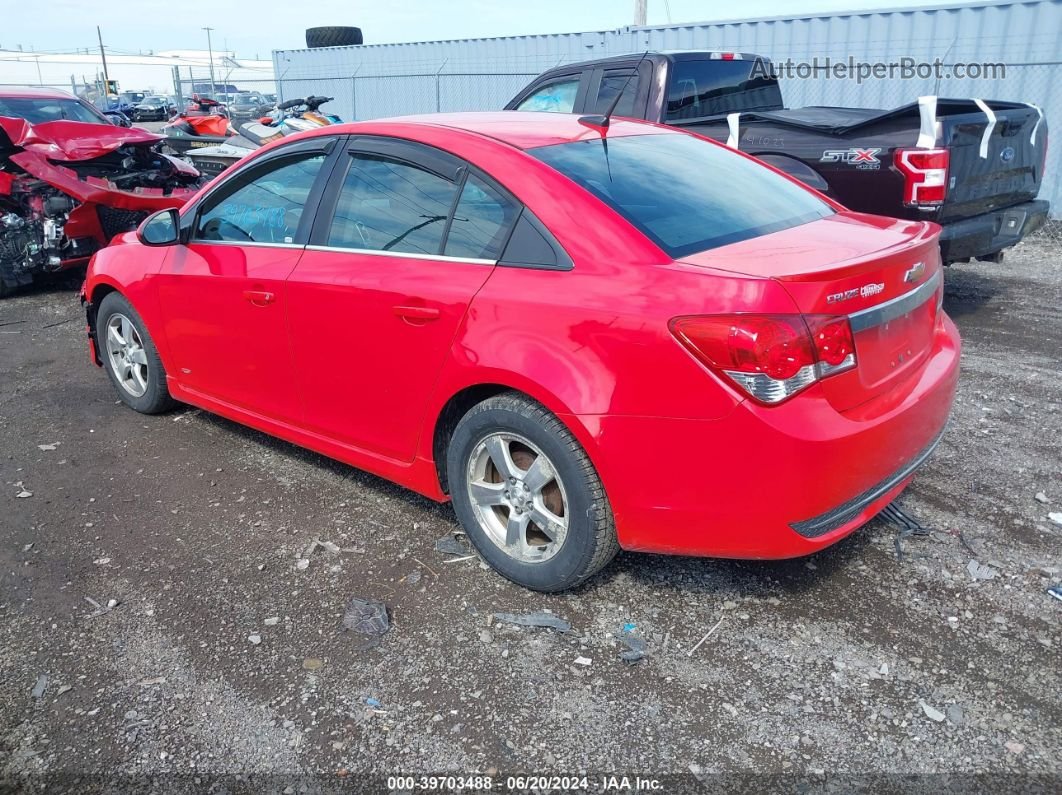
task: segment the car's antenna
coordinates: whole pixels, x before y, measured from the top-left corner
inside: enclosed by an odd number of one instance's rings
[[[622,87],[613,100],[604,115],[593,115],[583,116],[578,119],[579,123],[591,127],[600,128],[603,132],[608,129],[611,117],[630,82],[631,78],[638,73],[639,68],[649,53],[647,49],[642,55],[632,72],[628,76]]]

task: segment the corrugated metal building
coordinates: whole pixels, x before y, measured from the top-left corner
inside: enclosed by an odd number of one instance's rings
[[[282,51],[272,53],[279,90],[284,97],[324,93],[337,98],[329,109],[349,120],[415,113],[499,108],[536,74],[560,64],[646,50],[704,49],[755,52],[779,62],[805,63],[813,61],[897,62],[903,57],[926,63],[942,60],[945,76],[857,80],[820,76],[810,79],[783,76],[782,93],[788,106],[823,105],[887,108],[905,104],[924,94],[1031,102],[1043,108],[1053,135],[1062,137],[1062,0],[999,0],[956,7],[900,9],[646,27],[629,27],[608,31]],[[1062,217],[1062,144],[1049,147],[1047,177],[1040,196],[1052,202],[1052,217]],[[958,79],[950,75],[954,64],[1006,64],[1002,76]]]

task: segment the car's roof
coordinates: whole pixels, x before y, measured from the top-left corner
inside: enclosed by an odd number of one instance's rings
[[[442,127],[485,136],[521,149],[525,149],[584,140],[595,140],[601,137],[602,130],[579,121],[582,115],[545,112],[513,111],[491,111],[484,112],[446,113],[399,117],[340,125],[353,134],[365,125],[404,124]],[[607,132],[608,137],[674,133],[673,129],[638,121],[617,118],[612,120]],[[321,130],[344,131],[336,127],[328,127]]]
[[[47,98],[52,99],[56,98],[71,99],[75,99],[74,95],[69,92],[57,89],[44,87],[5,87],[0,89],[0,97],[13,98]]]

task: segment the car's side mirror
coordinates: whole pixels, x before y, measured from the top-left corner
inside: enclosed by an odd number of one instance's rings
[[[138,240],[143,244],[149,246],[166,246],[178,244],[180,237],[179,215],[176,209],[171,208],[154,213],[143,221],[137,231]]]
[[[113,125],[127,128],[132,126],[132,124],[128,117],[122,112],[115,110],[110,110],[106,111],[103,111],[104,114]]]

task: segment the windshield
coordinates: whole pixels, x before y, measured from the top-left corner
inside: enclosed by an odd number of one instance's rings
[[[120,101],[133,104],[143,101],[145,96],[143,93],[129,92],[125,92],[120,95]]]
[[[0,97],[0,115],[25,119],[31,124],[35,124],[59,120],[70,120],[98,124],[109,123],[105,117],[75,99],[53,98],[22,98]]]
[[[166,104],[167,101],[165,97],[159,96],[147,96],[143,101],[144,104],[154,104],[161,105]]]
[[[606,138],[535,148],[528,152],[565,175],[609,205],[674,258],[800,225],[833,214],[832,208],[817,195],[751,159],[697,137],[675,133]]]

